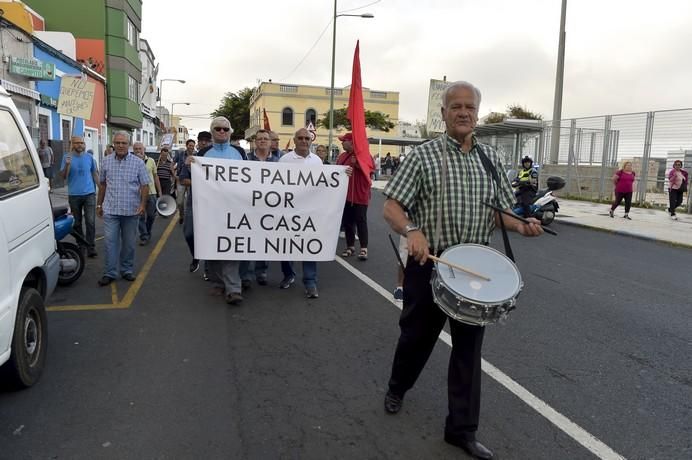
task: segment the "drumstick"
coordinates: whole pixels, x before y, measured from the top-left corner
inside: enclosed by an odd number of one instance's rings
[[[491,279],[485,276],[465,268],[453,263],[437,257],[432,255],[428,255],[428,258],[439,263],[441,263],[448,266],[463,272],[477,277],[482,279],[486,281],[491,281]]]
[[[513,213],[508,212],[501,208],[486,202],[481,201],[482,204],[491,208],[495,210],[500,213],[504,214],[508,216],[516,219],[526,224],[530,224],[531,222],[524,218]],[[547,227],[548,226],[541,225],[542,229],[547,233],[555,236],[559,235],[555,231]]]

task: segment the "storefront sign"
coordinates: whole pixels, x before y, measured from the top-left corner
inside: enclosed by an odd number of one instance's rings
[[[43,62],[33,58],[14,57],[10,57],[10,65],[9,72],[15,74],[22,75],[33,79],[42,80],[55,80],[55,64]]]
[[[40,103],[43,105],[48,107],[57,108],[58,102],[58,100],[54,98],[44,94],[40,94]]]

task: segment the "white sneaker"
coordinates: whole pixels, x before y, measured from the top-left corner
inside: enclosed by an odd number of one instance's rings
[[[671,218],[672,220],[676,220],[677,221],[678,219],[676,215],[672,215]]]

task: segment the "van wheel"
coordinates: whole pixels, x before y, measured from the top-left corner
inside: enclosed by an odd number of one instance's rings
[[[36,384],[44,368],[47,348],[46,312],[43,299],[36,289],[25,287],[21,290],[11,346],[11,353],[9,361],[2,366],[3,380],[7,382],[11,388],[26,388]]]
[[[58,280],[58,284],[61,286],[66,286],[72,284],[80,277],[84,270],[85,264],[84,254],[76,244],[68,242],[60,242],[58,245],[58,252],[61,259],[73,259],[76,263],[76,267],[69,271],[65,271],[61,268]]]

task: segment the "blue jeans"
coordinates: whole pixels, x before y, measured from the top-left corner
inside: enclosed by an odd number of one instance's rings
[[[240,274],[241,280],[253,281],[253,274],[254,272],[255,279],[261,277],[266,278],[267,274],[268,267],[268,263],[265,261],[240,261]]]
[[[135,245],[139,216],[104,215],[105,268],[104,275],[113,279],[117,278],[118,274],[133,274],[134,267]]]
[[[139,236],[140,240],[148,241],[151,237],[151,230],[157,214],[156,207],[156,201],[157,199],[155,194],[150,194],[147,201],[146,206],[145,213],[139,216],[139,221],[138,225],[139,231]]]
[[[305,288],[317,288],[317,261],[303,261],[302,264],[303,273],[303,277],[302,281]],[[292,262],[288,261],[281,261],[281,267],[284,277],[291,276],[295,276],[295,273],[292,267]]]
[[[90,251],[95,251],[95,209],[96,198],[94,193],[86,195],[69,195],[68,198],[69,205],[75,220],[74,227],[75,232],[85,238],[88,244],[87,249]],[[82,224],[83,220],[86,228],[86,234],[83,229]]]

